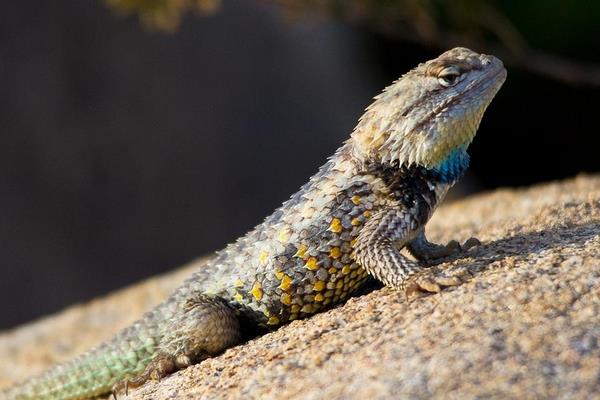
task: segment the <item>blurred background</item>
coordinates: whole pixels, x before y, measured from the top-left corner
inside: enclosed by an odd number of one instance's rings
[[[302,185],[348,136],[362,112],[380,90],[410,68],[457,44],[500,56],[509,70],[508,80],[487,112],[471,150],[473,165],[453,197],[504,186],[521,186],[600,171],[598,128],[600,105],[600,2],[548,0],[513,1],[355,0],[273,1],[159,0],[57,1],[27,0],[0,5],[0,305],[0,329],[10,327],[163,271],[220,248],[254,226]]]

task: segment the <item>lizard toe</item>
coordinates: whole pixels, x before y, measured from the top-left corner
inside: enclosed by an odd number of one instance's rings
[[[463,245],[462,244],[462,249],[466,251],[467,250],[474,247],[479,246],[482,244],[480,240],[474,237],[470,237],[472,238],[467,239]]]
[[[450,275],[446,271],[442,271],[436,268],[437,269],[430,269],[418,273],[408,278],[404,286],[404,290],[407,296],[409,296],[420,293],[438,293],[446,287],[455,286],[462,284],[463,280],[459,274],[454,274]]]

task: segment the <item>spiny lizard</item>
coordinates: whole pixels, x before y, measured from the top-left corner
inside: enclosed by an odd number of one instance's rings
[[[10,399],[82,399],[140,385],[149,379],[158,379],[172,372],[219,353],[240,342],[244,325],[273,327],[322,311],[343,301],[371,276],[389,286],[407,291],[438,292],[442,287],[460,284],[460,279],[426,267],[423,262],[454,254],[478,242],[474,238],[461,247],[455,240],[445,246],[429,243],[423,228],[449,188],[461,177],[469,163],[467,148],[475,134],[485,110],[505,80],[507,73],[499,59],[463,48],[455,48],[413,69],[384,90],[367,109],[351,136],[304,186],[261,224],[223,250],[190,277],[166,300],[111,340],[67,363],[4,392],[2,397]],[[416,261],[400,253],[405,246]]]

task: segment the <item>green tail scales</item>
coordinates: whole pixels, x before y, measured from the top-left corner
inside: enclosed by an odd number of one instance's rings
[[[123,380],[141,373],[155,354],[159,336],[151,334],[157,331],[156,325],[151,322],[157,320],[149,313],[133,325],[117,334],[113,339],[86,353],[37,377],[31,379],[0,393],[0,399],[13,400],[27,400],[31,399],[48,400],[85,399],[110,392],[113,386]]]

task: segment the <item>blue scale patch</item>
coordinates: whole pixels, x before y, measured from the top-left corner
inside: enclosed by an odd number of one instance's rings
[[[470,158],[465,148],[461,148],[454,150],[438,165],[432,169],[439,174],[441,182],[446,183],[452,183],[459,179],[464,173],[468,167]]]

